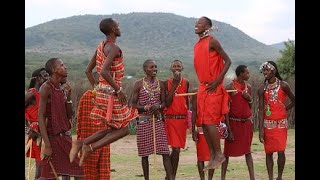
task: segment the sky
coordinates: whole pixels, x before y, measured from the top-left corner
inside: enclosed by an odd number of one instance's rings
[[[123,13],[140,12],[159,12],[172,13],[186,17],[198,18],[202,16],[206,16],[213,20],[223,22],[237,28],[258,41],[268,45],[290,40],[295,40],[295,0],[210,0],[122,0],[117,0],[113,1],[103,0],[25,0],[25,28],[31,27],[43,23],[56,19],[65,18],[77,15],[84,15],[88,14],[97,15],[107,15]]]

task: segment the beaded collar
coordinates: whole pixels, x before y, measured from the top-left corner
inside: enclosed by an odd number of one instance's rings
[[[149,94],[150,98],[150,100],[153,100],[157,92],[160,92],[160,81],[156,78],[155,77],[155,82],[151,83],[150,81],[149,83],[145,80],[145,76],[142,80],[143,82],[143,89]],[[151,87],[152,84],[155,84],[156,82],[156,87],[154,88]]]

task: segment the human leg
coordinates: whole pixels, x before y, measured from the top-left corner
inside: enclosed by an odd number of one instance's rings
[[[148,156],[144,156],[146,157],[142,157],[141,161],[142,165],[143,172],[144,178],[145,180],[149,180],[149,165]]]
[[[283,151],[279,151],[278,154],[277,164],[278,166],[278,175],[277,180],[282,180],[282,176],[285,164],[286,159],[285,154],[285,152]]]
[[[62,175],[62,180],[70,180],[70,176],[66,175]]]
[[[208,125],[209,124],[204,124],[203,127],[204,134],[210,150],[210,160],[208,164],[203,170],[206,171],[204,170],[214,169],[220,166],[225,160],[226,159],[221,150],[220,139],[219,133],[217,128],[216,125],[212,124]]]
[[[172,151],[170,155],[171,165],[172,163],[172,169],[174,177],[176,177],[176,174],[179,162],[180,148],[176,147],[174,147],[173,149],[172,147]]]
[[[199,161],[198,159],[197,164],[199,175],[201,180],[205,180],[205,175],[203,170],[204,166],[204,161]]]
[[[75,180],[84,180],[84,177],[74,177]]]
[[[108,145],[129,134],[129,130],[127,125],[126,127],[125,127],[118,129],[113,129],[102,138],[99,140],[91,144],[91,148],[88,144],[84,143],[82,146],[82,154],[81,156],[79,165],[81,166],[82,165],[84,160],[89,157],[93,150],[98,149],[106,145]]]
[[[36,160],[36,165],[35,178],[36,179],[40,178],[41,174],[41,162]]]
[[[273,157],[273,153],[270,153],[266,154],[266,163],[268,174],[269,180],[273,180],[273,164],[274,166]]]
[[[228,167],[229,157],[227,156],[225,156],[226,160],[222,163],[221,176],[221,180],[225,180],[227,168]]]
[[[175,178],[173,172],[173,168],[171,163],[170,156],[168,154],[164,154],[162,155],[163,159],[163,164],[166,172],[166,176],[168,179],[169,180],[174,180]]]
[[[82,147],[83,144],[90,144],[99,140],[104,137],[113,130],[111,129],[103,129],[99,131],[98,131],[90,136],[83,140],[76,140],[72,142],[72,146],[69,155],[70,162],[72,163],[74,159],[75,158]]]
[[[254,168],[253,163],[252,154],[250,153],[246,154],[245,155],[246,163],[248,168],[250,179],[251,180],[255,180],[254,172]]]
[[[215,169],[209,169],[208,174],[208,180],[212,180],[213,178],[214,173]]]

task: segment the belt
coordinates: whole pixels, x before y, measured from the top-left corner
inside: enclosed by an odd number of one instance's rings
[[[57,134],[53,135],[48,135],[52,137],[55,136],[71,136],[71,131],[69,130],[70,131],[61,132]]]
[[[142,115],[140,115],[137,120],[138,125],[139,123],[143,123],[148,122],[152,120],[152,116]],[[154,117],[156,118],[156,121],[162,121],[162,116],[158,117]]]
[[[275,120],[268,120],[264,119],[264,128],[270,129],[277,128],[286,128],[288,127],[288,123],[287,119]]]
[[[164,118],[167,119],[185,119],[188,117],[185,115],[165,115]]]
[[[242,122],[246,122],[244,121],[251,120],[252,119],[252,115],[251,117],[245,118],[241,118],[229,117],[229,120],[237,121]]]

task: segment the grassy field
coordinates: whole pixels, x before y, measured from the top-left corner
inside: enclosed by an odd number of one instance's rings
[[[141,162],[141,158],[137,156],[136,136],[132,135],[129,135],[115,142],[111,146],[111,180],[143,180]],[[192,140],[190,133],[187,138],[187,147],[181,152],[179,165],[176,180],[195,180],[199,179],[196,163],[196,153],[195,144]],[[268,179],[265,161],[265,155],[263,147],[258,138],[258,132],[254,133],[252,148],[252,153],[254,165],[255,176],[257,180],[264,180]],[[295,179],[295,130],[291,128],[288,132],[288,136],[286,154],[286,162],[283,174],[283,179],[287,180],[291,180]],[[240,157],[236,157],[230,158],[227,172],[226,179],[231,180],[245,180],[249,179],[248,172],[244,156]],[[165,173],[162,161],[162,156],[156,156],[156,159],[153,155],[149,156],[150,170],[150,179],[164,179]],[[274,176],[276,179],[277,173],[277,165],[276,161],[277,155],[275,152],[274,157]],[[214,179],[220,179],[221,172],[221,168],[215,169]],[[28,159],[25,160],[26,174],[28,170]],[[31,180],[34,175],[34,169],[31,173]],[[31,166],[35,163],[31,160]],[[153,163],[155,159],[157,163]]]

